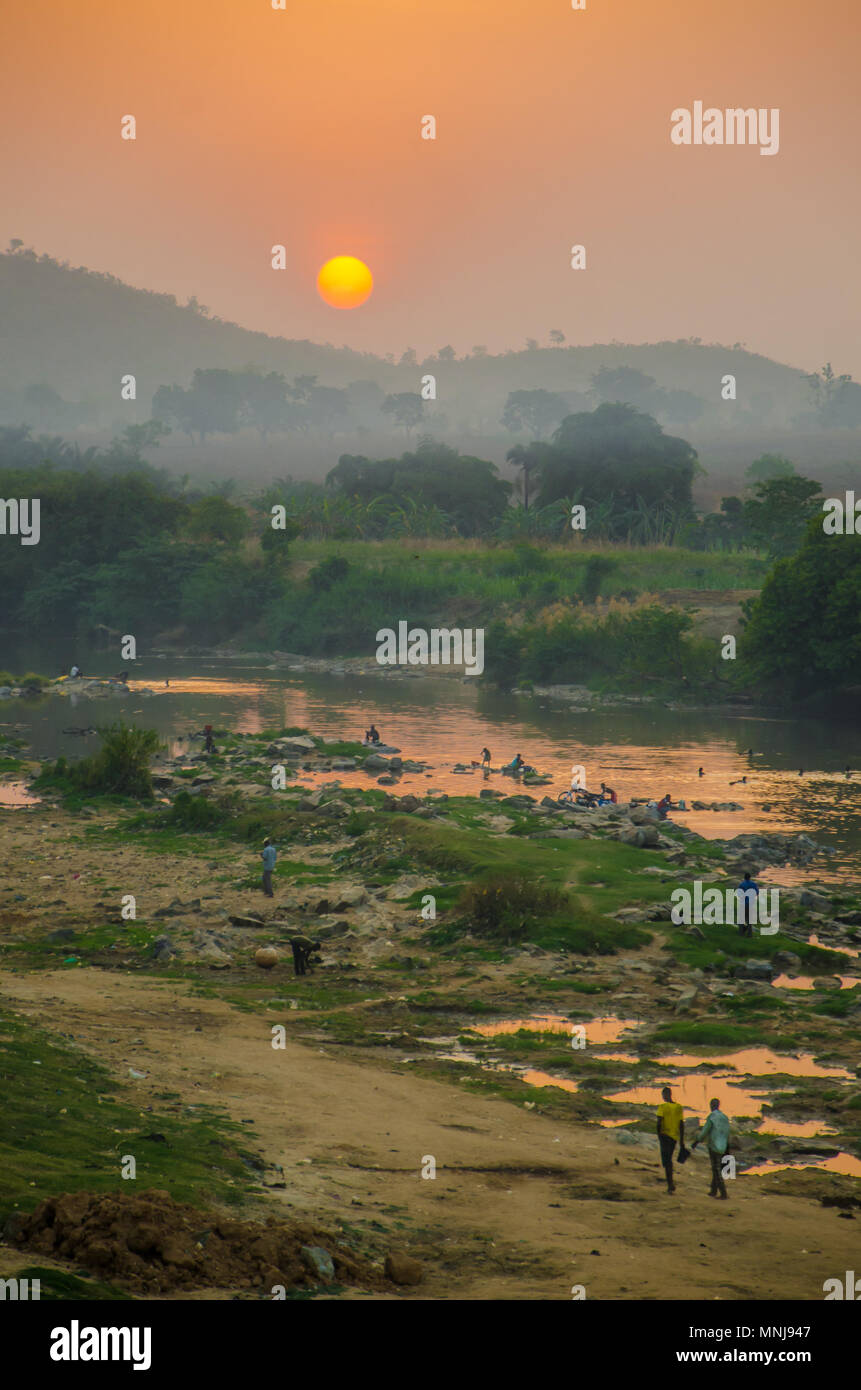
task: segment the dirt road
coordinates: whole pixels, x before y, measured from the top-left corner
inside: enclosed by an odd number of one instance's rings
[[[271,1023],[217,1001],[194,997],[186,985],[89,968],[18,975],[0,973],[2,1000],[42,1026],[73,1034],[77,1045],[107,1064],[117,1079],[127,1084],[129,1065],[150,1075],[133,1086],[143,1107],[157,1092],[178,1091],[184,1103],[218,1105],[248,1125],[267,1163],[283,1165],[286,1188],[272,1190],[269,1199],[332,1225],[379,1223],[390,1232],[390,1243],[423,1260],[425,1283],[403,1295],[416,1298],[569,1299],[576,1284],[592,1299],[821,1299],[823,1281],[857,1265],[858,1225],[809,1198],[765,1194],[757,1178],[738,1178],[726,1203],[708,1200],[708,1160],[699,1154],[680,1173],[676,1197],[665,1194],[654,1149],[620,1144],[610,1129],[563,1123],[512,1103],[459,1092],[457,1086],[414,1077],[403,1062],[392,1070],[334,1047],[287,1043],[273,1049]],[[436,1163],[435,1179],[420,1176],[429,1155]]]

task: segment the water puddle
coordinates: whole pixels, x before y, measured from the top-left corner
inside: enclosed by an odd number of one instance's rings
[[[861,1160],[848,1153],[843,1152],[830,1158],[817,1160],[812,1158],[808,1161],[793,1163],[767,1162],[747,1168],[739,1175],[746,1176],[765,1175],[780,1171],[812,1169],[818,1171],[824,1171],[846,1176],[861,1177]]]
[[[808,940],[808,944],[820,947],[823,949],[831,950],[857,958],[861,955],[861,951],[844,946],[833,944],[820,942],[817,935],[814,933],[809,935]]]
[[[769,1075],[779,1075],[813,1077],[833,1077],[852,1080],[854,1075],[843,1067],[829,1067],[818,1064],[811,1053],[798,1053],[791,1055],[781,1055],[767,1048],[754,1048],[722,1054],[703,1056],[677,1054],[660,1058],[661,1064],[677,1068],[698,1067],[705,1065],[730,1067],[737,1073],[747,1078]]]
[[[606,1094],[605,1099],[614,1103],[655,1107],[662,1102],[662,1091],[665,1086],[671,1086],[673,1099],[687,1110],[706,1116],[709,1112],[711,1099],[717,1096],[725,1113],[731,1117],[755,1118],[760,1115],[767,1093],[744,1088],[725,1074],[708,1076],[678,1075],[657,1083]]]
[[[584,1027],[588,1044],[602,1044],[615,1042],[625,1033],[639,1026],[639,1021],[611,1016],[587,1020],[580,1024],[575,1020],[559,1015],[546,1014],[523,1019],[508,1020],[472,1025],[470,1031],[485,1037],[491,1037],[515,1034],[520,1031],[540,1033],[556,1033],[570,1036],[575,1027]]]
[[[40,805],[40,799],[29,792],[24,782],[12,782],[10,783],[0,784],[0,806],[12,808],[29,807]]]
[[[772,980],[773,987],[807,991],[815,990],[816,977],[792,976],[783,974],[776,977]],[[861,982],[858,977],[835,975],[831,978],[840,980],[840,990],[853,988]],[[827,994],[827,991],[820,991]]]

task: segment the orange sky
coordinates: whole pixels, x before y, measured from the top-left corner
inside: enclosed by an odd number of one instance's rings
[[[0,105],[4,134],[0,236],[185,299],[193,293],[214,312],[253,328],[376,351],[519,347],[560,327],[571,342],[659,340],[691,336],[749,347],[811,370],[826,360],[861,379],[858,254],[861,204],[858,74],[861,0],[588,0],[584,13],[556,0],[290,0],[282,13],[267,0],[28,0],[6,7],[0,21]],[[670,112],[699,100],[710,106],[780,107],[780,152],[764,158],[756,148],[676,147],[669,142]],[[324,306],[314,287],[319,264],[339,252],[362,256],[374,270],[375,292],[365,307],[347,313]],[[288,246],[287,271],[269,269],[269,248],[278,241]],[[579,241],[587,246],[587,271],[569,269],[569,247]],[[439,120],[436,142],[420,140],[420,118],[429,112]],[[120,117],[137,117],[137,142],[120,140]]]

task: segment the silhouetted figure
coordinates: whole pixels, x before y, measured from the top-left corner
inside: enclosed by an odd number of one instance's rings
[[[701,779],[704,775],[704,770],[701,766],[698,770],[698,775]]]
[[[289,938],[293,955],[294,965],[294,972],[297,976],[306,974],[309,961],[312,953],[320,949],[321,943],[312,941],[307,936],[299,935]]]
[[[213,729],[211,724],[204,725],[204,734],[205,740],[204,753],[211,753],[215,751],[213,735]]]

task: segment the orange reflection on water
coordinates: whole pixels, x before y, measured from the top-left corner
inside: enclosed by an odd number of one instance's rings
[[[757,1128],[757,1132],[764,1135],[773,1134],[783,1137],[813,1137],[834,1134],[839,1131],[823,1122],[815,1120],[800,1122],[787,1121],[769,1118],[763,1120]]]
[[[781,974],[773,979],[772,983],[774,987],[798,990],[814,990],[816,977],[792,976]],[[841,981],[841,989],[850,989],[861,983],[858,977],[836,975],[832,977]]]
[[[21,807],[35,806],[40,804],[40,799],[29,792],[24,782],[13,782],[0,785],[0,805],[12,808]]]
[[[656,1106],[662,1101],[662,1088],[668,1085],[672,1090],[672,1099],[687,1109],[704,1116],[708,1114],[710,1100],[715,1097],[720,1100],[722,1108],[728,1116],[755,1117],[761,1113],[762,1103],[768,1093],[751,1091],[731,1082],[728,1077],[714,1076],[677,1076],[659,1084],[637,1087],[606,1095],[606,1099],[612,1102]]]
[[[809,1053],[802,1053],[792,1056],[783,1056],[767,1048],[754,1048],[723,1054],[703,1056],[676,1055],[660,1058],[662,1064],[674,1067],[696,1067],[706,1064],[732,1067],[736,1073],[750,1077],[778,1074],[811,1077],[836,1077],[852,1079],[852,1073],[841,1067],[820,1066]]]
[[[861,1160],[847,1153],[840,1154],[823,1160],[798,1163],[765,1163],[748,1168],[739,1176],[764,1175],[779,1171],[809,1169],[834,1173],[847,1176],[861,1177]]]
[[[531,1085],[538,1087],[555,1087],[570,1092],[575,1092],[579,1089],[577,1081],[553,1077],[546,1073],[534,1070],[527,1070],[521,1074],[524,1081]]]
[[[585,1020],[580,1024],[563,1016],[547,1014],[524,1019],[509,1020],[473,1025],[470,1030],[486,1037],[514,1034],[521,1030],[540,1033],[556,1033],[570,1035],[575,1027],[584,1027],[587,1043],[610,1043],[616,1041],[626,1031],[639,1026],[637,1020],[626,1020],[613,1017]]]
[[[861,956],[861,951],[844,946],[832,945],[820,942],[817,935],[814,933],[809,935],[808,940],[808,944],[821,947],[823,949],[831,950],[846,954],[856,958]]]

